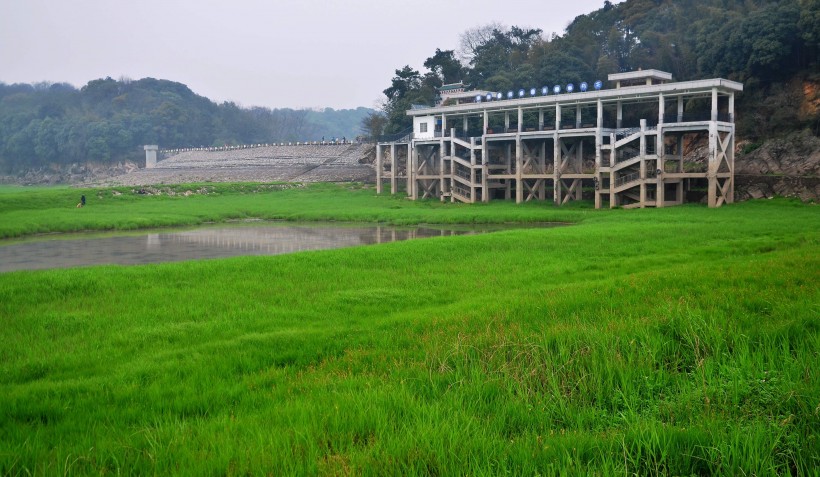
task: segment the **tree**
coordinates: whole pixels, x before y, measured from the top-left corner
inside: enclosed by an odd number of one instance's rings
[[[367,138],[375,140],[378,136],[382,135],[387,122],[387,118],[384,113],[377,111],[372,111],[365,116],[362,120],[360,126],[361,131]]]
[[[472,64],[475,56],[479,47],[483,45],[493,38],[494,31],[502,31],[506,29],[504,25],[498,22],[492,22],[487,24],[469,29],[465,31],[460,35],[457,56],[463,64]]]
[[[464,69],[461,63],[456,58],[453,50],[447,50],[443,51],[437,48],[434,56],[427,58],[424,63],[423,66],[429,69],[439,80],[443,84],[448,84],[455,83],[462,80],[464,73]]]

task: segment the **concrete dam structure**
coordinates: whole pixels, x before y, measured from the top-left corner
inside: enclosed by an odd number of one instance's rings
[[[363,160],[372,145],[356,143],[277,143],[224,147],[169,149],[160,149],[155,146],[146,146],[146,168],[114,178],[112,182],[123,185],[173,184],[199,182],[373,182],[375,175],[374,167]]]

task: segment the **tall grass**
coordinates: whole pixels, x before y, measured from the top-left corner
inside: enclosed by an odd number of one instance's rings
[[[580,222],[568,228],[513,230],[478,236],[447,237],[331,251],[131,267],[100,267],[0,274],[0,473],[12,475],[159,474],[386,475],[614,475],[814,475],[820,463],[820,312],[820,216],[814,206],[779,200],[746,203],[714,210],[692,205],[660,210],[607,211],[569,210]],[[437,223],[439,218],[493,212],[489,217],[549,217],[553,207],[468,208],[423,204],[406,206],[407,215],[385,217]],[[329,188],[302,203],[327,204],[329,211],[348,199],[344,190]],[[349,216],[366,216],[363,210],[407,203],[367,195]],[[271,209],[284,210],[275,193],[265,197]]]

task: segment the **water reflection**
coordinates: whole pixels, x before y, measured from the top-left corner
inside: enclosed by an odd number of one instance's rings
[[[265,226],[212,227],[182,231],[96,238],[41,240],[0,245],[0,272],[110,264],[129,265],[250,255],[271,255],[310,250],[330,249],[438,236],[472,234],[498,230],[500,227],[464,228],[440,228],[430,227],[400,228],[385,226],[291,225],[271,225]]]

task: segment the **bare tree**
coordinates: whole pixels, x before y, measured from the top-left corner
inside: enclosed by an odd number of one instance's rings
[[[466,65],[470,64],[475,55],[477,48],[491,39],[495,30],[502,31],[506,31],[506,26],[498,22],[492,22],[487,24],[468,29],[461,34],[459,38],[459,46],[456,53],[462,64]]]

